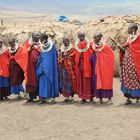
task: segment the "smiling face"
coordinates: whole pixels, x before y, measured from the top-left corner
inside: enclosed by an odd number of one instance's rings
[[[94,37],[94,41],[97,45],[99,43],[102,37],[97,35],[94,35],[93,39]]]
[[[81,43],[82,42],[85,40],[85,34],[79,34],[78,37]]]
[[[70,39],[69,38],[65,38],[64,40],[63,38],[63,42],[65,47],[69,46],[70,42]]]
[[[100,40],[101,42],[102,37],[102,33],[100,32],[96,32],[93,37],[95,43],[98,44],[99,44]]]

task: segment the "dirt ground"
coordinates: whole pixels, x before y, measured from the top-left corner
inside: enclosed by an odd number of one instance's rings
[[[38,102],[28,104],[24,102],[26,100],[16,101],[13,99],[7,102],[0,102],[0,140],[140,140],[140,106],[136,106],[135,104],[127,106],[123,105],[125,100],[120,92],[120,86],[119,79],[114,79],[114,92],[115,96],[113,99],[114,104],[110,106],[104,105],[92,105],[88,104],[82,105],[79,102],[79,100],[76,96],[76,103],[67,105],[62,103],[64,97],[57,98],[57,104],[53,105],[48,104],[42,105],[38,105]]]

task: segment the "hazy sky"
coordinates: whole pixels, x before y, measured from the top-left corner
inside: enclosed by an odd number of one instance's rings
[[[44,13],[63,14],[72,14],[91,15],[115,15],[134,14],[140,14],[140,0],[0,0],[0,9],[12,9],[17,10],[35,12],[40,13]]]

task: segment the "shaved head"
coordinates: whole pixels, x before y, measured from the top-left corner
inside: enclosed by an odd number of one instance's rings
[[[138,25],[136,23],[133,23],[129,24],[128,28],[132,28],[137,31],[138,29]]]
[[[78,35],[86,35],[86,32],[84,30],[80,30],[78,33]]]
[[[96,32],[95,31],[94,36],[102,37],[103,36],[101,32]]]
[[[138,29],[138,25],[135,23],[131,23],[130,25],[129,23],[128,29],[128,33],[131,34],[136,34],[136,33]]]
[[[68,40],[70,40],[70,36],[66,35],[63,36],[63,41]]]
[[[32,37],[37,36],[41,35],[40,34],[39,32],[32,32]]]

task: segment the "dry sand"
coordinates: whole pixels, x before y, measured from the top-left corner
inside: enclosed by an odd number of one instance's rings
[[[119,79],[114,79],[114,92],[115,96],[113,99],[114,104],[110,106],[102,105],[92,105],[88,104],[82,105],[79,103],[79,99],[76,98],[77,101],[73,104],[67,105],[62,103],[64,97],[57,98],[57,104],[53,105],[48,104],[42,105],[38,105],[37,102],[35,103],[26,104],[25,101],[26,100],[20,101],[11,100],[7,102],[1,102],[0,105],[0,140],[140,140],[140,106],[133,105],[125,106],[123,104],[125,100],[119,90],[120,86]]]

